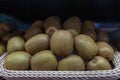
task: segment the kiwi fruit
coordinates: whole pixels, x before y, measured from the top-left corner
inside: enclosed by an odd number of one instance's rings
[[[0,29],[4,30],[6,33],[9,33],[13,31],[14,29],[13,30],[13,25],[11,23],[5,22],[0,24]]]
[[[31,55],[28,53],[24,51],[17,51],[19,52],[14,52],[8,55],[7,56],[4,61],[4,68],[8,69],[9,70],[25,70],[29,69],[30,65],[30,61]]]
[[[34,70],[39,70],[44,71],[55,70],[57,67],[57,60],[55,56],[52,51],[48,50],[44,50],[42,51],[41,51],[33,55],[33,57],[31,59],[31,69]]]
[[[13,37],[15,36],[12,34],[7,34],[2,38],[2,42],[6,44],[7,44],[8,41]]]
[[[49,27],[49,25],[57,25],[55,26],[59,29],[61,29],[60,21],[59,17],[55,16],[51,16],[47,18],[44,22],[43,26],[46,30],[47,27]]]
[[[89,29],[82,29],[82,34],[83,34],[90,36],[95,42],[96,40],[96,34],[95,30]]]
[[[49,49],[50,43],[50,39],[48,35],[44,34],[38,34],[34,36],[29,39],[25,44],[25,50],[31,54],[34,54],[40,51]]]
[[[86,68],[88,68],[86,69],[91,71],[92,70],[108,70],[112,69],[112,68],[108,60],[105,58],[101,56],[96,56],[91,60],[89,61]]]
[[[24,33],[23,31],[14,31],[14,32],[6,34],[2,39],[2,42],[6,43],[7,45],[7,43],[12,37],[17,36],[21,36],[22,37]]]
[[[17,31],[12,31],[14,32],[10,33],[16,36],[21,36],[21,38],[24,34],[24,31],[16,30]]]
[[[7,34],[4,30],[0,29],[0,39],[1,39]]]
[[[68,31],[62,30],[58,30],[54,32],[51,38],[50,42],[50,46],[53,53],[58,56],[68,56],[73,49],[73,38],[72,34]]]
[[[86,20],[83,24],[82,30],[82,34],[85,34],[89,36],[95,41],[96,41],[96,37],[95,26],[94,22],[89,20]]]
[[[75,44],[75,48],[77,52],[83,59],[87,60],[92,59],[96,54],[97,56],[98,48],[94,40],[90,37],[84,34],[80,34],[80,35],[75,36],[74,40]]]
[[[51,37],[54,32],[58,30],[55,26],[54,28],[54,24],[52,27],[52,25],[46,29],[45,33],[49,36]]]
[[[76,31],[78,35],[81,31],[81,23],[80,19],[76,16],[72,16],[74,17],[71,17],[65,21],[63,25],[63,29],[66,30],[72,29]]]
[[[6,52],[6,49],[4,45],[0,44],[0,56]]]
[[[21,36],[22,37],[24,33],[25,32],[19,31],[15,31],[11,33],[9,33],[3,36],[2,41],[3,43],[7,44],[10,39],[15,36]]]
[[[69,33],[70,31],[73,36],[74,37],[79,34],[77,32],[77,31],[73,29],[68,29]]]
[[[98,42],[96,43],[98,47],[98,55],[103,57],[109,60],[109,61],[113,60],[114,56],[114,50],[108,43],[104,42]]]
[[[45,30],[45,33],[49,36],[51,37],[53,33],[57,30],[60,30],[61,28],[60,20],[59,17],[55,16],[51,16],[47,18],[44,23],[43,26]]]
[[[84,61],[80,56],[76,55],[71,55],[63,59],[58,62],[58,71],[81,71],[85,70]]]
[[[100,41],[109,42],[109,38],[107,34],[105,32],[98,30],[96,30],[96,32],[97,38],[96,36],[96,41]]]
[[[39,21],[34,22],[31,27],[31,28],[28,29],[25,33],[23,37],[26,41],[32,37],[38,34],[43,33],[43,21],[37,20]]]
[[[95,23],[94,22],[90,20],[86,20],[85,22],[84,20],[83,27],[85,28],[95,30]]]
[[[25,49],[24,45],[25,47],[25,43],[24,39],[18,36],[14,36],[16,37],[13,37],[8,41],[7,46],[7,52],[10,53],[18,51],[23,51]]]

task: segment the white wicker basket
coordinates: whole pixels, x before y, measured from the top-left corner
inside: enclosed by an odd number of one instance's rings
[[[117,50],[115,53],[115,57],[114,58],[113,63],[115,67],[114,69],[110,70],[106,70],[90,71],[30,71],[32,70],[28,71],[22,71],[6,70],[3,66],[4,62],[2,59],[2,62],[0,66],[0,67],[2,71],[2,75],[5,79],[10,80],[118,80],[116,79],[120,78],[120,54]]]
[[[4,54],[0,56],[0,63],[2,63],[4,59],[7,54],[8,53],[4,53]],[[0,67],[0,76],[2,76],[1,72],[2,72]]]
[[[6,57],[7,53],[4,53],[4,54],[0,56],[0,63],[3,62],[4,58]]]

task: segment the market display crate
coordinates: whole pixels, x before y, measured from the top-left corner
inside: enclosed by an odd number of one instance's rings
[[[105,70],[89,71],[37,71],[27,70],[23,71],[19,70],[21,71],[13,70],[8,70],[3,67],[4,62],[4,58],[2,61],[1,65],[0,65],[2,76],[3,77],[8,80],[118,80],[116,79],[120,78],[120,52],[116,51],[115,52],[115,56],[112,62],[113,62],[114,68],[111,70]],[[7,55],[6,53],[5,55]]]

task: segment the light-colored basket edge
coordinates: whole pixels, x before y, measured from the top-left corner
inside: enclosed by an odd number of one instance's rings
[[[2,74],[4,74],[1,76],[6,77],[18,77],[19,76],[20,77],[67,77],[65,76],[70,77],[99,77],[97,76],[102,77],[118,77],[119,76],[118,73],[117,73],[120,66],[120,65],[117,67],[111,70],[105,70],[91,71],[20,71],[6,70],[3,68],[3,65],[4,59],[1,64],[2,68],[1,66],[2,70]],[[17,76],[15,75],[19,75]]]

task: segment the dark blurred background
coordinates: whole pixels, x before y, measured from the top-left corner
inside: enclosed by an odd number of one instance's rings
[[[95,27],[99,27],[104,26],[105,27],[107,26],[112,28],[112,31],[114,26],[118,26],[120,29],[120,24],[111,24],[114,23],[120,22],[120,0],[0,0],[0,14],[6,14],[10,16],[15,18],[16,19],[26,23],[26,22],[30,23],[35,21],[36,20],[41,19],[43,20],[50,16],[59,16],[63,21],[69,17],[72,16],[78,16],[82,21],[87,20],[92,20],[96,22],[101,22]],[[114,33],[113,35],[109,35],[116,41],[116,40],[118,41],[120,40],[119,33],[120,35],[120,31],[116,33]],[[101,23],[108,23],[107,25]],[[26,30],[25,26],[22,25]],[[15,22],[16,20],[12,21]],[[11,20],[11,19],[12,18],[8,19]],[[0,80],[2,80],[1,77]],[[22,23],[17,23],[20,24]],[[114,39],[113,37],[114,35]],[[21,28],[21,25],[20,26]]]
[[[45,19],[46,17],[54,15],[58,16],[63,20],[71,16],[78,16],[81,20],[85,20],[88,19],[100,22],[119,22],[120,20],[120,0],[0,0],[0,13],[4,13],[12,16],[19,19],[20,20],[25,22],[29,22],[34,21],[38,19]]]

